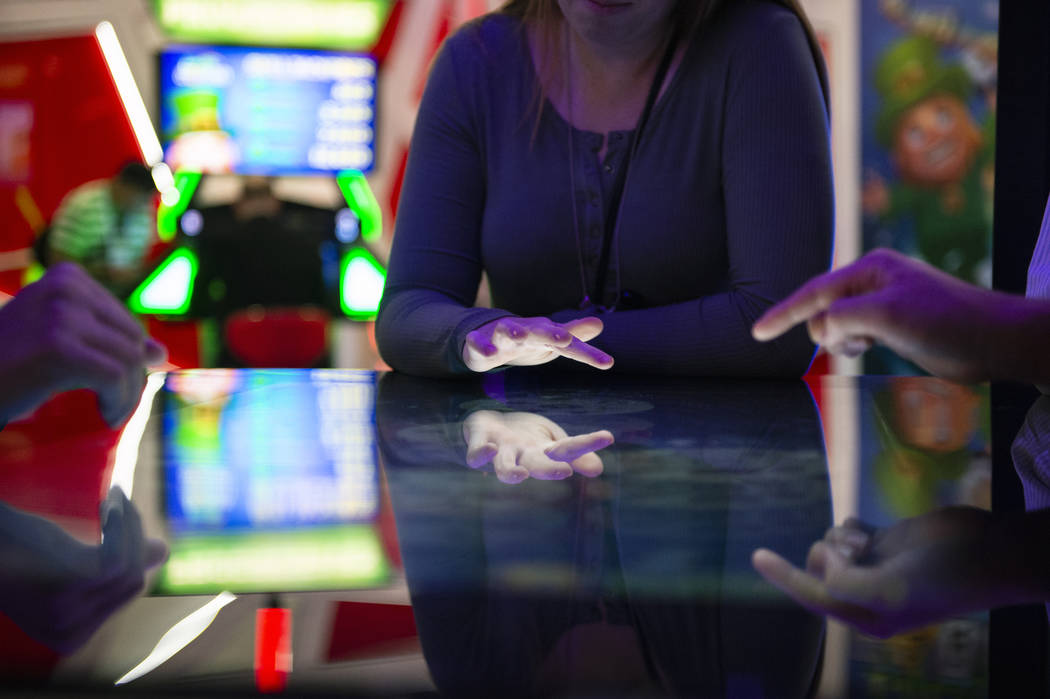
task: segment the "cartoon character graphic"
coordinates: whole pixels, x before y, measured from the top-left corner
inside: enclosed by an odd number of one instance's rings
[[[178,90],[170,99],[177,121],[174,138],[165,155],[165,159],[172,168],[220,174],[233,172],[240,158],[237,146],[230,134],[224,130],[220,123],[220,94],[213,89],[203,88]]]
[[[876,395],[875,426],[882,449],[874,461],[874,478],[883,507],[893,518],[918,516],[941,505],[962,504],[973,506],[990,505],[989,403],[986,389],[964,386],[933,378],[911,377],[891,377]]]
[[[993,160],[993,124],[978,125],[970,110],[969,101],[975,94],[974,81],[962,66],[943,61],[938,43],[926,35],[912,35],[894,42],[883,54],[875,70],[875,86],[883,103],[876,120],[876,134],[880,143],[890,151],[897,181],[890,184],[876,174],[870,175],[864,187],[862,202],[865,213],[891,225],[905,218],[914,224],[918,252],[927,262],[970,282],[987,283],[991,227],[990,195]]]

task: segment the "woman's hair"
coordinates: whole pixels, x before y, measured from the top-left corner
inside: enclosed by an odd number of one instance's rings
[[[522,18],[527,23],[538,28],[539,49],[545,58],[543,62],[547,72],[562,64],[561,49],[557,40],[558,21],[563,16],[556,0],[508,0],[498,11],[502,13]],[[672,24],[682,29],[680,36],[689,37],[724,5],[734,0],[677,0]],[[828,78],[822,50],[807,16],[797,0],[768,0],[792,10],[802,24],[816,65],[825,103],[826,110],[830,112]],[[533,135],[539,123],[544,101],[543,83],[550,84],[551,75],[541,75],[535,96],[536,119]]]

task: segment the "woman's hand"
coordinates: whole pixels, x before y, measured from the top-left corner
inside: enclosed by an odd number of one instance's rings
[[[471,414],[463,423],[463,433],[467,444],[466,461],[468,466],[477,469],[491,462],[498,478],[505,483],[516,484],[530,477],[545,480],[562,480],[576,473],[589,477],[601,475],[604,464],[595,452],[614,443],[613,434],[605,430],[569,437],[563,428],[543,416],[522,412],[510,413],[482,410]]]
[[[469,333],[462,351],[463,362],[474,372],[483,372],[504,365],[536,365],[549,362],[559,357],[566,357],[600,369],[609,369],[613,363],[613,357],[586,343],[600,334],[603,328],[602,321],[595,317],[587,317],[561,324],[542,317],[521,318],[505,317],[488,323]]]

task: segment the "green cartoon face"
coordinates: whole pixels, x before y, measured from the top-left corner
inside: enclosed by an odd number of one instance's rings
[[[893,155],[901,177],[906,182],[926,186],[941,186],[960,181],[966,175],[981,147],[980,133],[966,105],[955,95],[936,94],[919,102],[906,111],[899,120],[894,136]]]

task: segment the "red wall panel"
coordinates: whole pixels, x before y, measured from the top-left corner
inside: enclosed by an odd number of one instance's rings
[[[135,138],[93,33],[80,36],[0,43],[0,252],[29,247],[35,232],[25,213],[26,192],[45,221],[50,219],[65,193],[85,181],[113,175],[127,160],[142,159]],[[0,271],[0,291],[13,292],[19,287],[20,270]],[[22,189],[23,207],[19,207],[16,197]]]

